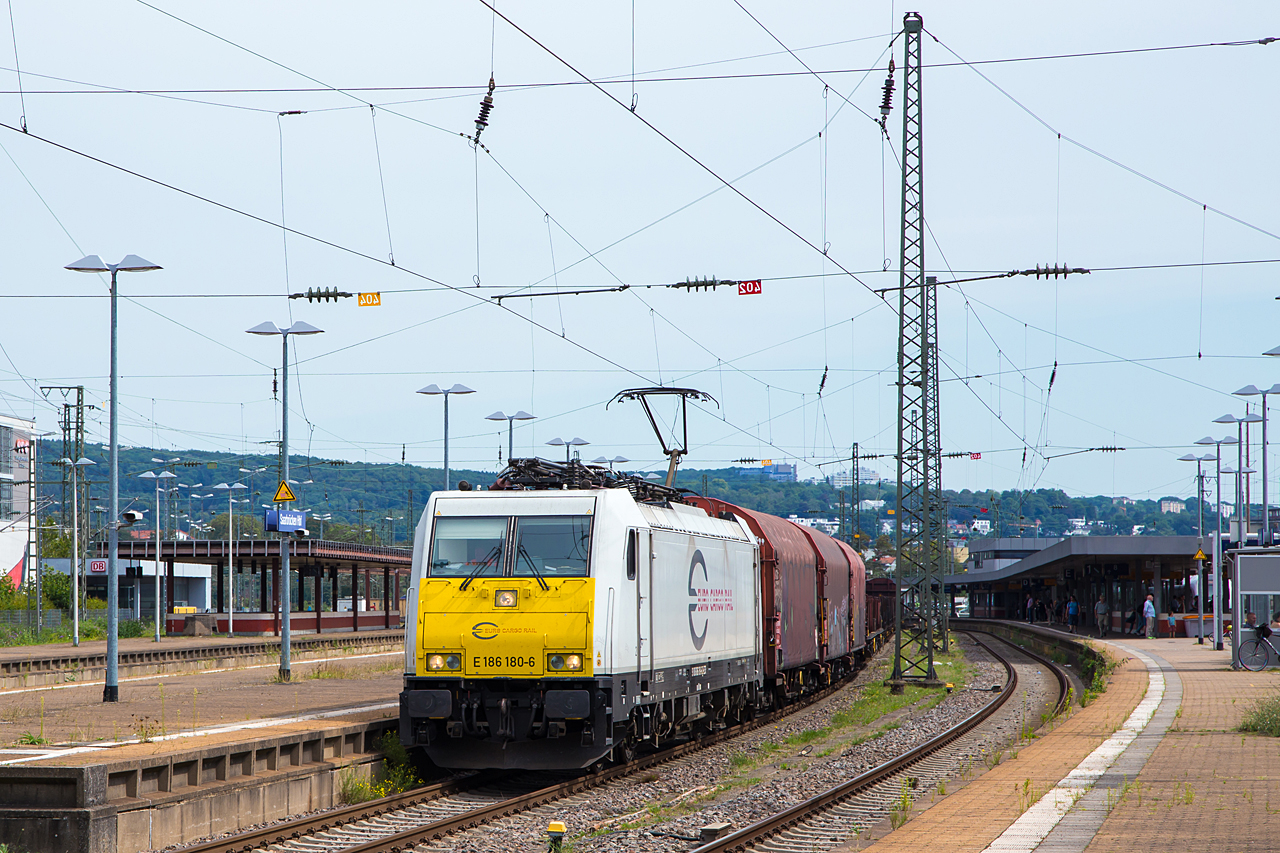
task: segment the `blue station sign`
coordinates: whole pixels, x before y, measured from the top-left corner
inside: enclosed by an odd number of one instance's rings
[[[264,526],[267,531],[294,532],[306,528],[306,513],[302,511],[282,510],[265,510],[264,515]]]

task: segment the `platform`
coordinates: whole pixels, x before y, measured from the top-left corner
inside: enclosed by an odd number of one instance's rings
[[[279,661],[281,640],[271,638],[167,636],[158,643],[150,638],[132,638],[119,640],[118,659],[119,675],[122,682],[139,677],[272,664]],[[102,682],[105,677],[107,641],[83,641],[78,647],[68,643],[0,647],[0,695],[9,690],[70,683]],[[351,633],[295,636],[291,640],[291,659],[297,661],[356,653],[388,652],[403,647],[403,631],[394,629]]]
[[[292,682],[278,682],[278,659],[223,669],[121,679],[119,703],[103,703],[101,682],[15,689],[0,691],[0,842],[17,843],[20,849],[104,853],[153,849],[333,805],[338,787],[337,774],[352,766],[364,774],[381,761],[377,739],[396,728],[403,656],[397,637],[391,636],[389,650],[369,653],[339,650],[292,663]],[[209,639],[187,638],[161,643],[174,652],[200,652]]]
[[[1253,673],[1230,669],[1230,654],[1186,638],[1146,640],[1115,636],[1098,642],[1122,662],[1112,675],[1110,687],[1094,701],[998,765],[966,781],[948,782],[948,794],[923,799],[906,825],[873,842],[861,840],[838,849],[896,853],[979,853],[983,851],[1060,853],[1130,851],[1138,849],[1175,850],[1181,853],[1276,850],[1280,845],[1280,740],[1235,731],[1253,702],[1280,687],[1280,671]],[[1068,635],[1050,628],[1022,626],[1030,631]]]

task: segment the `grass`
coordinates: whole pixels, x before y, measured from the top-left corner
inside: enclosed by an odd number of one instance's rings
[[[406,749],[399,742],[398,734],[394,731],[388,731],[377,741],[377,749],[385,756],[381,778],[376,781],[359,776],[353,766],[340,775],[340,795],[343,803],[352,804],[378,799],[400,793],[423,784],[413,767]]]
[[[896,831],[910,819],[913,803],[910,793],[908,781],[904,778],[899,794],[890,806],[889,817],[892,828]]]
[[[51,643],[68,643],[72,641],[72,622],[68,619],[58,628],[46,628],[37,636],[33,629],[19,626],[0,626],[0,646],[10,647]],[[107,638],[107,626],[105,617],[101,618],[82,618],[80,622],[80,637],[82,641],[102,640]],[[139,620],[122,620],[118,626],[118,637],[123,638],[133,638],[145,636],[149,627]]]
[[[328,680],[332,679],[353,680],[373,678],[389,672],[400,672],[401,662],[395,658],[378,663],[342,665],[327,661],[323,662],[300,673],[296,677],[313,680]]]
[[[1280,737],[1280,691],[1276,691],[1259,699],[1245,715],[1243,720],[1238,727],[1239,731],[1274,737]]]

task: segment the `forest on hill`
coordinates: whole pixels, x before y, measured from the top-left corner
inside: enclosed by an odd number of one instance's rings
[[[167,469],[175,473],[164,514],[165,530],[191,529],[198,538],[224,538],[227,524],[227,491],[214,488],[218,484],[243,484],[235,512],[237,532],[260,531],[263,506],[270,504],[279,480],[277,455],[121,448],[120,506],[145,511],[145,527],[154,528],[155,480],[138,475]],[[298,499],[292,506],[329,519],[323,521],[324,537],[355,541],[404,543],[432,492],[444,486],[443,469],[404,464],[351,462],[290,455],[290,481]],[[945,491],[948,519],[967,528],[974,519],[990,521],[990,536],[1038,535],[1055,538],[1074,528],[1096,535],[1188,535],[1196,533],[1198,507],[1194,498],[1184,500],[1184,512],[1160,512],[1160,500],[1133,500],[1109,496],[1069,496],[1060,490],[1040,489],[1032,491]],[[860,529],[874,541],[896,500],[896,487],[890,480],[837,489],[828,482],[786,482],[770,480],[752,468],[703,469],[679,469],[676,485],[770,514],[841,520],[846,535]],[[70,497],[60,465],[61,442],[41,441],[38,477],[41,495],[51,502],[41,516],[69,525]],[[101,526],[107,500],[106,447],[89,444],[85,454],[98,464],[87,469],[89,492],[86,506],[95,529]],[[497,477],[494,471],[452,470],[451,481],[466,480],[483,488]],[[857,500],[863,501],[861,513],[851,510]]]

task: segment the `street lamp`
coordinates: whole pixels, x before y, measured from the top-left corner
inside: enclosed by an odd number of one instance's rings
[[[320,522],[319,535],[319,539],[323,541],[323,528],[324,522],[332,520],[332,516],[330,513],[326,513],[322,515],[311,516],[319,522]]]
[[[281,328],[268,321],[246,331],[252,335],[280,335],[282,342],[281,444],[282,480],[288,481],[289,475],[288,423],[288,335],[311,335],[324,331],[302,321],[296,321],[288,328]],[[286,682],[290,681],[290,626],[291,618],[289,552],[289,537],[284,534],[281,538],[281,576],[283,580],[280,598],[282,617],[280,680]]]
[[[1238,444],[1238,439],[1229,436],[1216,440],[1207,436],[1194,442],[1201,446],[1214,446],[1215,475],[1216,489],[1214,532],[1212,554],[1214,585],[1213,583],[1214,623],[1214,648],[1219,651],[1223,650],[1222,635],[1221,577],[1222,568],[1221,545],[1221,454],[1222,445]]]
[[[494,421],[499,421],[506,420],[509,426],[508,435],[509,439],[508,456],[508,464],[510,464],[513,454],[513,420],[528,420],[535,419],[535,416],[522,410],[518,410],[517,412],[511,415],[507,415],[500,411],[495,412],[484,419]]]
[[[225,490],[228,498],[228,526],[227,531],[228,537],[227,557],[230,593],[228,607],[228,634],[232,635],[234,631],[235,579],[235,553],[238,549],[235,543],[237,542],[234,530],[234,505],[233,493],[237,490],[244,490],[248,487],[238,482],[229,483],[223,482],[212,487],[216,490]]]
[[[110,274],[110,361],[109,388],[109,445],[110,517],[108,529],[108,603],[107,668],[103,693],[103,702],[119,702],[118,669],[118,571],[119,489],[118,395],[117,275],[119,271],[142,272],[158,270],[162,267],[129,253],[118,264],[106,264],[96,255],[89,255],[65,267],[72,271]]]
[[[65,457],[57,463],[71,468],[73,479],[73,491],[72,557],[71,566],[73,625],[73,646],[79,646],[79,609],[80,581],[82,566],[79,538],[78,507],[78,478],[82,467],[96,464],[95,462],[83,457],[75,461]]]
[[[1267,413],[1267,395],[1280,393],[1280,382],[1263,391],[1254,385],[1247,385],[1233,393],[1240,396],[1261,396],[1262,448],[1262,508],[1263,520],[1259,544],[1265,547],[1271,544],[1269,517],[1268,468]],[[1280,356],[1280,347],[1263,354],[1271,356]]]
[[[1197,465],[1197,487],[1198,529],[1199,544],[1197,555],[1203,557],[1203,504],[1204,492],[1202,463],[1210,461],[1217,461],[1217,457],[1213,454],[1206,454],[1198,456],[1194,454],[1186,454],[1180,457],[1178,461],[1195,461]],[[1203,608],[1204,590],[1203,559],[1197,561],[1197,586],[1196,595],[1198,611],[1198,623],[1199,629],[1198,644],[1203,644],[1204,636],[1204,612]]]
[[[570,453],[572,447],[585,446],[591,443],[581,438],[575,437],[567,441],[557,437],[544,443],[550,446],[564,446],[566,455],[566,464],[570,463]]]
[[[448,424],[449,394],[468,394],[475,393],[474,390],[460,384],[454,384],[451,388],[441,389],[437,384],[431,384],[417,391],[417,393],[434,396],[439,395],[444,395],[444,444],[443,455],[444,477],[444,490],[448,491],[450,487],[449,454],[449,429]]]
[[[156,596],[155,607],[155,628],[154,641],[159,642],[161,638],[161,584],[160,551],[161,529],[160,494],[160,483],[161,479],[177,478],[176,474],[166,471],[158,473],[148,471],[138,475],[139,478],[155,480],[155,549],[155,592]]]
[[[1242,417],[1238,417],[1227,413],[1212,422],[1222,424],[1235,423],[1237,427],[1237,468],[1240,474],[1250,474],[1254,471],[1244,471],[1244,424],[1261,422],[1262,418],[1258,415],[1249,413]],[[1245,516],[1244,496],[1243,479],[1237,475],[1235,498],[1235,509],[1237,522],[1244,525],[1240,534],[1239,544],[1242,548],[1247,542],[1248,526],[1248,520]]]

